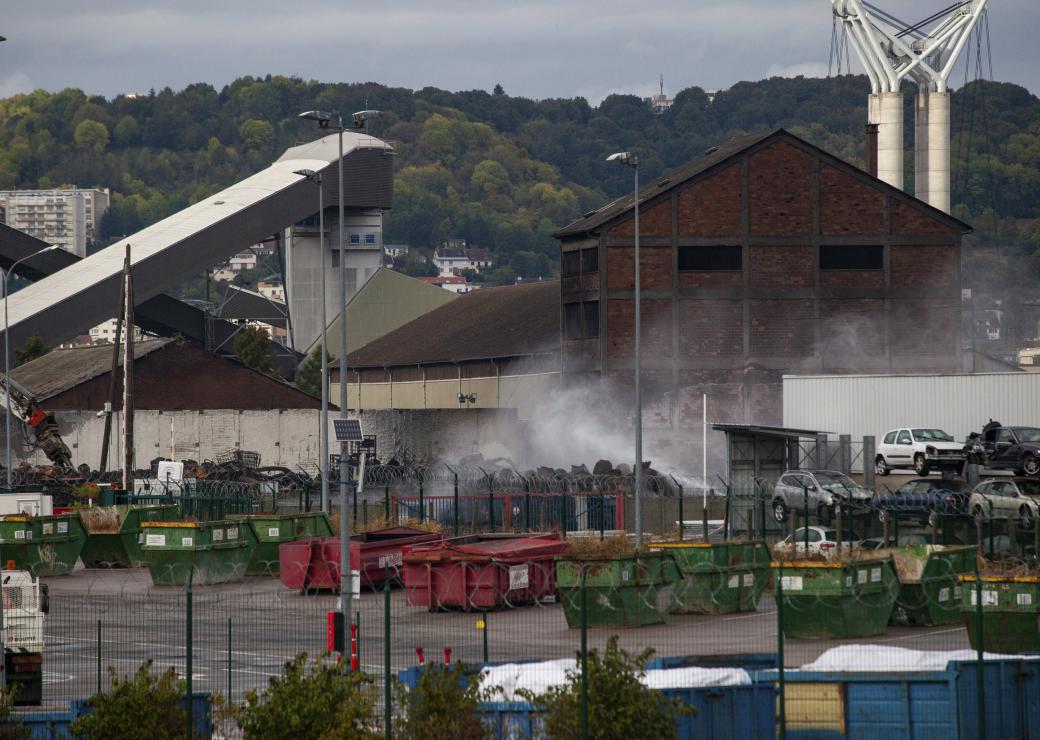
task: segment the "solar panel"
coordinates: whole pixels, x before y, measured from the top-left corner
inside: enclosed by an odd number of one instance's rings
[[[335,437],[338,442],[359,442],[363,441],[363,434],[360,420],[356,419],[333,419]]]

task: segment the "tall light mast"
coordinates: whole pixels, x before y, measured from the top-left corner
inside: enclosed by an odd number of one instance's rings
[[[948,214],[950,207],[950,104],[947,83],[958,56],[985,10],[988,0],[963,0],[914,24],[908,24],[864,0],[832,0],[832,12],[841,22],[870,80],[871,93],[868,99],[868,123],[878,125],[878,177],[896,187],[903,188],[903,109],[900,83],[907,77],[918,84],[915,100],[915,196]],[[930,23],[937,23],[933,31],[922,30]]]

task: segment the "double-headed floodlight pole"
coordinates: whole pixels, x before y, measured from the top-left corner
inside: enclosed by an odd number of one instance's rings
[[[343,164],[343,134],[345,130],[342,116],[328,112],[312,110],[300,114],[300,118],[316,121],[321,129],[330,129],[334,116],[336,121],[335,129],[338,135],[338,226],[340,307],[340,349],[339,356],[340,394],[340,419],[348,419],[348,380],[347,353],[348,340],[347,311],[346,252],[344,236],[344,187]],[[348,506],[348,442],[340,442],[339,473],[340,513],[340,605],[345,625],[350,597],[353,590],[349,553],[350,524]],[[354,130],[363,130],[368,120],[380,114],[375,110],[362,110],[351,115],[352,124],[350,128]]]
[[[23,257],[17,260],[4,272],[3,281],[4,307],[4,378],[5,400],[5,445],[6,485],[9,490],[13,486],[12,468],[11,415],[10,364],[9,316],[8,311],[9,279],[16,266],[26,260],[45,252],[61,249],[61,245],[50,245]]]
[[[631,167],[634,175],[634,198],[633,202],[634,220],[634,380],[635,406],[635,452],[634,487],[635,532],[637,549],[642,547],[643,524],[642,519],[642,478],[643,468],[642,433],[641,355],[641,292],[640,269],[639,191],[639,158],[629,152],[619,152],[608,156],[607,161],[620,163]]]
[[[324,239],[324,207],[322,174],[310,169],[293,171],[317,185],[319,210],[319,250],[321,262],[320,275],[321,331],[320,336],[321,374],[320,455],[319,471],[321,478],[321,509],[325,514],[329,514],[329,477],[328,473],[329,451],[328,429],[329,381],[327,342],[326,276],[326,265]]]
[[[903,110],[900,86],[903,79],[912,79],[918,86],[915,107],[915,195],[948,214],[950,207],[950,105],[947,82],[959,55],[986,8],[987,0],[964,0],[915,24],[908,24],[864,0],[832,0],[832,12],[841,22],[871,82],[871,94],[868,100],[868,123],[878,125],[878,177],[899,189],[903,187]],[[931,32],[922,31],[924,25],[940,21]]]

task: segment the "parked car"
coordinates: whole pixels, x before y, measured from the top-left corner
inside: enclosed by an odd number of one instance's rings
[[[837,554],[838,550],[838,532],[832,528],[817,526],[810,526],[797,528],[793,534],[775,544],[773,550],[776,555],[820,555],[827,556]],[[861,538],[853,532],[850,540],[843,531],[841,549],[858,546]],[[806,550],[806,535],[808,535],[808,550]]]
[[[968,503],[971,493],[970,485],[962,481],[922,478],[908,481],[890,493],[878,494],[871,503],[877,514],[879,521],[883,522],[891,516],[897,518],[907,518],[925,521],[930,525],[938,525],[942,517],[966,516],[969,512]]]
[[[894,429],[886,433],[878,447],[875,459],[875,470],[878,475],[884,476],[894,469],[911,468],[920,476],[925,476],[934,470],[961,470],[965,461],[964,445],[955,442],[953,437],[941,429],[931,428],[908,428]]]
[[[992,469],[1013,470],[1016,475],[1036,477],[1040,476],[1040,428],[1020,426],[1004,426],[999,422],[992,420],[984,426],[981,434],[972,433],[963,448],[970,462]]]
[[[772,508],[774,519],[779,523],[787,521],[790,511],[794,509],[801,511],[806,505],[806,497],[810,514],[822,517],[829,517],[833,515],[835,506],[841,504],[846,507],[859,508],[868,508],[874,495],[841,472],[824,470],[794,470],[785,472],[778,480],[774,487],[772,498]]]
[[[1040,480],[1024,477],[988,480],[980,483],[974,488],[969,501],[970,512],[977,519],[986,519],[995,518],[1002,519],[1017,517],[1021,527],[1028,529],[1034,526],[1040,506]]]

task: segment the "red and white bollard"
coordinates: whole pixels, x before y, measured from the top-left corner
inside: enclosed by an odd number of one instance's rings
[[[351,623],[351,670],[355,672],[359,670],[358,643],[358,631],[356,623]]]
[[[423,667],[425,663],[424,647],[418,647],[415,649],[418,657],[419,666]]]
[[[444,656],[445,660],[444,661],[445,665],[451,665],[451,655],[452,651],[450,647],[444,647]]]

